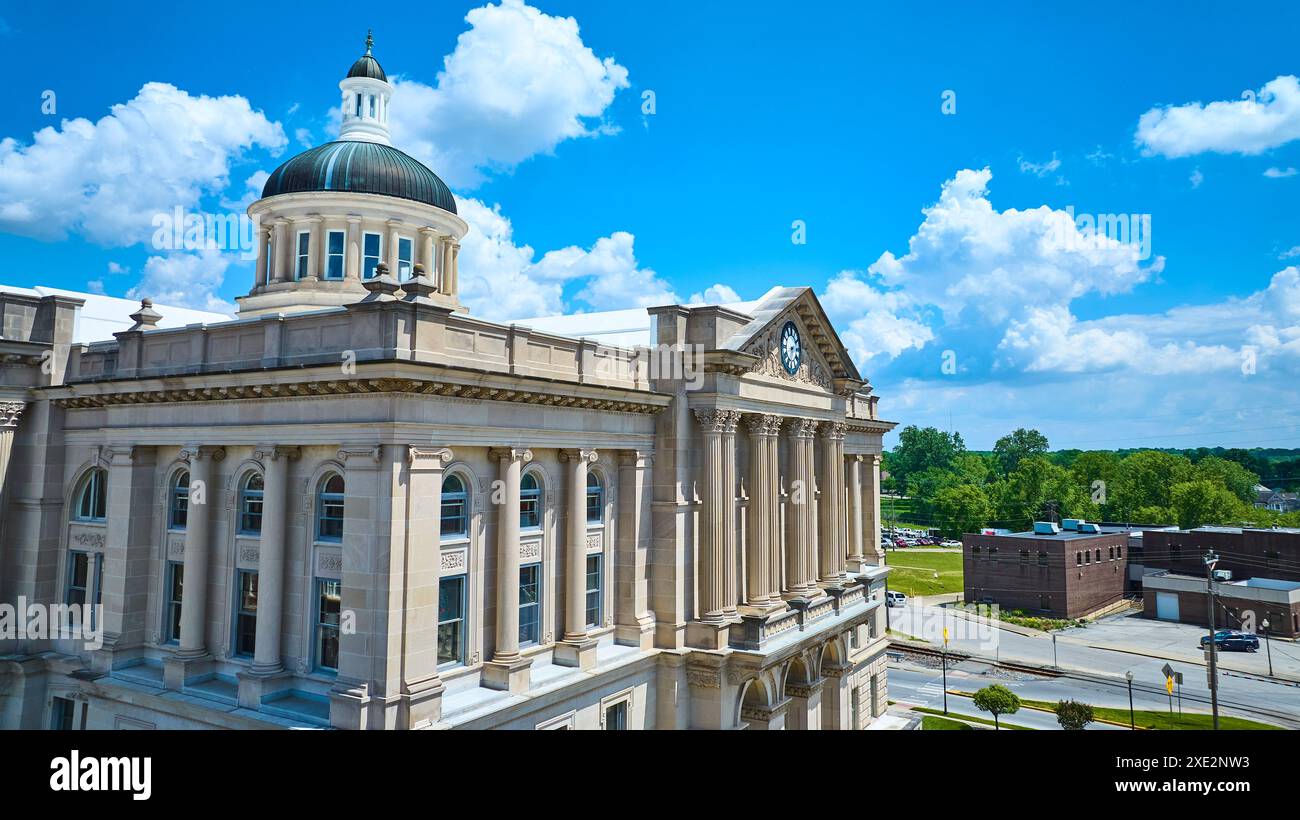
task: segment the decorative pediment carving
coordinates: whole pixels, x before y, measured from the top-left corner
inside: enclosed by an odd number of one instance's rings
[[[833,392],[832,376],[815,346],[809,343],[811,336],[799,318],[792,312],[787,312],[771,323],[759,333],[744,347],[742,352],[759,357],[751,372],[785,380],[813,384],[829,392]],[[792,376],[781,362],[780,342],[781,332],[786,321],[793,321],[799,329],[802,340],[803,354],[797,371]]]

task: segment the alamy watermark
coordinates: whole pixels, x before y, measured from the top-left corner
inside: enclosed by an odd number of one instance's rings
[[[19,596],[16,604],[6,602],[0,603],[0,641],[13,640],[71,640],[82,641],[86,650],[97,650],[103,647],[102,604],[43,604],[31,602],[24,596]]]
[[[1053,245],[1060,250],[1089,250],[1113,248],[1119,246],[1131,246],[1137,250],[1137,259],[1145,261],[1152,257],[1152,215],[1148,213],[1137,214],[1115,213],[1100,214],[1082,213],[1076,214],[1074,206],[1070,205],[1063,210],[1073,220],[1073,228],[1068,228],[1063,220],[1054,223],[1052,234]]]
[[[177,205],[171,212],[157,212],[150,221],[154,231],[151,239],[152,249],[162,251],[189,251],[212,250],[239,253],[242,260],[249,261],[256,259],[259,220],[240,212],[212,213],[186,210]]]

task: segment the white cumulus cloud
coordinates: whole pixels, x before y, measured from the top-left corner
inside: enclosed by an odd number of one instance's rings
[[[1300,138],[1300,81],[1294,75],[1283,75],[1271,80],[1256,92],[1248,92],[1240,99],[1155,107],[1140,116],[1134,141],[1145,153],[1177,158],[1208,152],[1255,155]]]

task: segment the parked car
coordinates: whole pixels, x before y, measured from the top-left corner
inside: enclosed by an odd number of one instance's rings
[[[1259,647],[1259,641],[1257,637],[1250,634],[1228,630],[1220,630],[1215,633],[1214,642],[1217,648],[1222,651],[1240,651],[1255,652]],[[1202,636],[1200,640],[1200,646],[1202,650],[1207,648],[1209,641],[1209,636]]]
[[[888,591],[886,594],[886,603],[887,607],[906,606],[907,598],[905,594],[895,591]]]

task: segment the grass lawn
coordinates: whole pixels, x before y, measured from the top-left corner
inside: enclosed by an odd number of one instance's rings
[[[901,591],[910,597],[963,591],[963,568],[961,552],[942,553],[936,552],[909,552],[905,550],[890,550],[887,554],[886,562],[893,570],[888,579],[889,588],[894,591]]]
[[[995,727],[995,722],[992,718],[987,719],[963,714],[959,716],[961,720],[986,725],[990,727]],[[948,718],[943,716],[942,710],[934,709],[927,707],[916,706],[911,710],[929,716],[936,716],[948,721]],[[1031,727],[1021,726],[1008,723],[1005,719],[1001,719],[1000,728],[1006,730],[1033,730]]]
[[[970,725],[943,717],[928,715],[922,717],[922,730],[974,730]]]
[[[1168,730],[1205,730],[1212,729],[1213,722],[1210,714],[1184,712],[1181,716],[1176,711],[1172,714],[1166,711],[1145,711],[1139,710],[1134,712],[1134,723],[1138,728]],[[1220,728],[1226,730],[1280,730],[1284,728],[1236,717],[1220,716]],[[1129,713],[1127,709],[1093,706],[1094,718],[1124,725],[1129,725]],[[1055,703],[1030,700],[1023,700],[1021,706],[1055,712]]]

